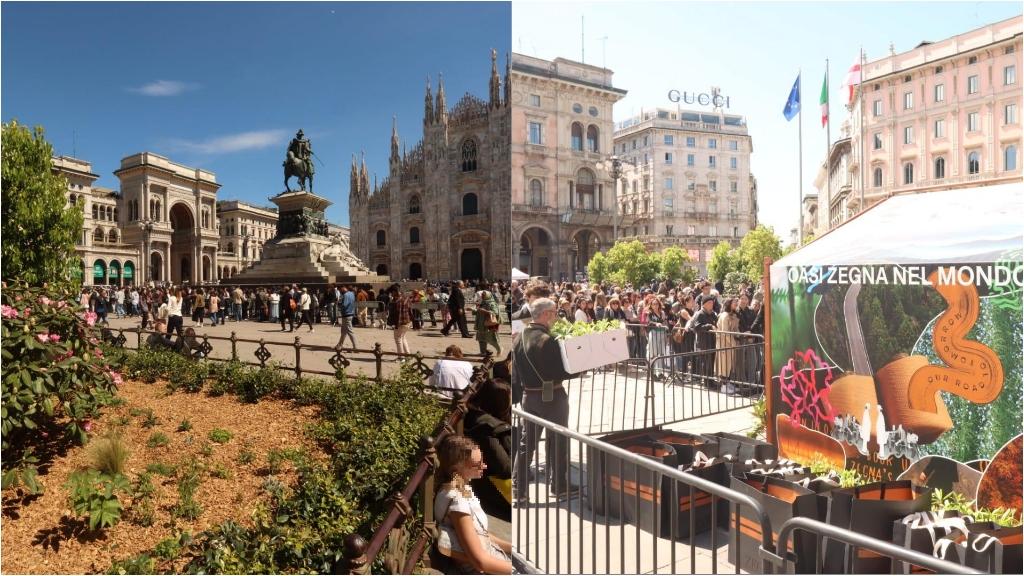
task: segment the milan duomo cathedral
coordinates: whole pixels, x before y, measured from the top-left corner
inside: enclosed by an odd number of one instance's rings
[[[439,80],[435,97],[428,77],[425,94],[422,140],[407,151],[399,136],[397,122],[393,120],[388,177],[371,184],[364,159],[359,167],[354,156],[351,165],[349,202],[351,249],[371,270],[394,279],[506,279],[511,272],[510,113],[509,63],[507,58],[504,85],[498,71],[497,54],[493,49],[488,102],[467,93],[449,110],[442,76]]]

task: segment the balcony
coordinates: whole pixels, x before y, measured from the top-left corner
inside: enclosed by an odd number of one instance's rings
[[[719,216],[718,213],[713,212],[701,211],[687,211],[683,213],[685,218],[700,220],[705,220],[718,219]]]
[[[512,207],[513,212],[536,214],[548,214],[552,215],[557,214],[557,210],[553,207],[544,205],[522,204],[513,204]]]

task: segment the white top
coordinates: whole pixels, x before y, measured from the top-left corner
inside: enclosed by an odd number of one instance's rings
[[[276,293],[272,293],[270,297],[270,301],[275,304],[279,303],[280,299],[280,295]]]
[[[301,309],[305,311],[310,309],[311,299],[308,293],[303,293],[300,299]]]
[[[574,314],[574,318],[576,322],[582,322],[586,323],[590,321],[590,320],[586,313],[582,309],[577,309]]]
[[[181,301],[177,298],[172,295],[168,297],[167,307],[169,316],[182,316],[181,307]]]
[[[473,366],[469,361],[458,360],[442,359],[437,361],[429,381],[430,385],[442,391],[441,393],[449,397],[454,397],[453,392],[447,392],[444,390],[463,390],[469,385],[473,372]]]
[[[483,546],[496,559],[508,560],[503,551],[491,542],[488,530],[488,517],[482,509],[479,499],[473,494],[471,489],[467,486],[468,497],[447,484],[442,486],[435,497],[434,508],[434,516],[438,524],[439,536],[437,546],[441,549],[449,549],[459,552],[466,553],[462,547],[453,524],[451,513],[455,512],[469,515],[473,520],[474,528]]]

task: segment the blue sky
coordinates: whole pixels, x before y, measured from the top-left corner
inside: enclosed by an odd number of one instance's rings
[[[501,74],[510,45],[510,5],[506,3],[39,3],[3,3],[2,8],[2,119],[43,126],[57,153],[90,160],[102,186],[119,187],[113,173],[122,157],[147,149],[182,163],[214,171],[222,185],[219,197],[269,205],[267,198],[283,191],[282,162],[288,141],[302,127],[324,165],[318,165],[314,191],[336,203],[328,211],[329,220],[346,224],[351,154],[365,150],[370,173],[386,176],[393,114],[397,115],[400,135],[410,148],[422,135],[423,97],[427,74],[436,85],[439,72],[443,72],[449,107],[468,91],[486,99],[492,47],[499,51]]]
[[[513,5],[512,50],[548,59],[560,56],[580,61],[582,46],[587,63],[613,69],[615,85],[630,91],[614,108],[616,122],[639,112],[641,108],[676,107],[666,98],[669,88],[705,92],[714,84],[731,100],[731,112],[745,115],[753,141],[752,171],[758,180],[761,221],[773,226],[786,241],[799,216],[798,121],[786,122],[781,111],[798,72],[802,68],[804,194],[812,192],[816,169],[825,158],[826,132],[821,126],[818,101],[825,72],[825,59],[830,58],[832,125],[832,141],[838,138],[840,124],[846,116],[840,83],[863,45],[869,61],[888,56],[890,41],[898,53],[912,49],[923,40],[939,40],[1021,14],[1021,2],[596,2],[542,3],[518,0]]]

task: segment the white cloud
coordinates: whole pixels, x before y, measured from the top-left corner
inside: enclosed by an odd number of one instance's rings
[[[198,84],[187,82],[168,80],[157,80],[138,87],[128,88],[130,92],[136,93],[148,96],[155,96],[159,97],[168,96],[175,96],[198,88]]]
[[[204,154],[230,153],[248,150],[261,149],[280,144],[287,140],[289,132],[283,129],[273,129],[244,132],[214,137],[199,141],[194,141],[175,139],[168,142],[168,147],[174,151]]]

